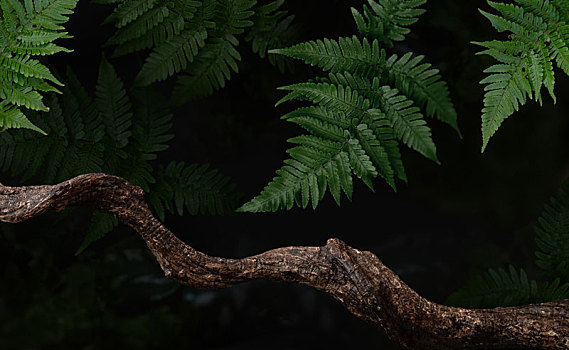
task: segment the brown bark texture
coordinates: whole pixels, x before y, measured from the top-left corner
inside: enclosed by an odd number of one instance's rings
[[[371,252],[354,249],[338,239],[329,239],[326,245],[318,247],[284,247],[241,259],[229,259],[210,256],[196,250],[179,239],[155,218],[145,202],[143,190],[118,177],[99,173],[82,175],[55,185],[12,187],[0,185],[0,221],[13,223],[22,222],[49,210],[61,211],[68,206],[90,206],[114,215],[140,234],[164,271],[166,277],[196,288],[221,288],[256,279],[309,285],[334,297],[356,316],[384,330],[391,339],[405,349],[569,349],[569,300],[513,307],[502,307],[490,309],[468,309],[444,306],[424,299],[404,283]]]

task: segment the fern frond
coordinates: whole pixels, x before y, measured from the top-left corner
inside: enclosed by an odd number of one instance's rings
[[[132,121],[131,103],[124,89],[122,81],[118,77],[114,69],[107,60],[103,57],[99,69],[99,75],[96,90],[96,97],[95,101],[105,127],[105,132],[106,136],[104,142],[108,145],[105,157],[108,163],[106,165],[109,169],[116,168],[121,159],[126,159],[126,154],[123,149],[128,143],[131,132],[130,128]]]
[[[336,40],[326,39],[306,42],[282,49],[274,49],[269,52],[297,59],[330,72],[329,78],[317,78],[310,82],[295,84],[279,88],[290,91],[276,105],[291,100],[309,101],[320,106],[298,108],[282,118],[295,123],[311,134],[293,138],[288,141],[300,145],[287,150],[291,157],[259,195],[241,207],[239,211],[274,211],[280,209],[289,209],[295,204],[305,208],[311,200],[313,209],[320,202],[328,186],[336,202],[340,205],[340,191],[344,191],[350,200],[352,196],[352,174],[356,175],[369,187],[373,189],[372,179],[379,175],[395,190],[395,177],[407,182],[397,139],[438,163],[435,146],[421,111],[424,107],[427,115],[448,123],[459,132],[456,120],[456,112],[449,97],[449,93],[437,70],[422,61],[424,57],[407,53],[400,57],[393,55],[388,58],[378,38],[358,38],[354,36]],[[367,6],[363,16],[353,9],[354,16],[361,29],[381,31],[381,41],[388,42],[403,39],[408,30],[405,26],[412,24],[423,11],[417,7],[424,4],[424,0],[410,1],[380,0],[370,1],[374,14]]]
[[[332,73],[348,73],[370,79],[381,76],[381,81],[385,84],[391,84],[409,98],[414,101],[417,106],[425,109],[427,116],[436,118],[450,125],[460,134],[457,123],[457,114],[451,101],[446,83],[442,81],[437,69],[432,69],[430,64],[422,62],[424,56],[413,56],[411,52],[400,57],[393,55],[387,58],[384,50],[379,48],[379,41],[374,39],[371,43],[365,38],[360,40],[355,36],[351,38],[341,38],[337,40],[327,39],[314,41],[298,44],[289,48],[273,50],[269,52],[281,54],[297,59],[303,60],[307,64],[314,65]]]
[[[118,219],[113,216],[99,211],[95,211],[91,218],[91,222],[86,234],[82,242],[74,255],[78,255],[84,251],[88,247],[93,243],[100,239],[113,230],[118,224]]]
[[[0,102],[0,128],[4,131],[11,128],[21,128],[30,129],[45,135],[45,132],[30,122],[26,116],[15,106],[11,106],[5,101]]]
[[[118,28],[123,27],[129,23],[135,20],[145,13],[152,9],[155,4],[154,0],[125,0],[120,3],[115,9],[113,14],[108,18],[112,19],[116,19],[116,24]]]
[[[182,17],[170,12],[170,15],[151,28],[150,28],[139,36],[137,35],[130,39],[130,32],[125,31],[125,37],[128,38],[117,47],[113,52],[113,57],[116,57],[151,48],[173,38],[184,30],[184,22]],[[117,35],[122,32],[117,31]],[[109,46],[112,42],[108,42]]]
[[[415,56],[411,53],[407,53],[399,57],[394,54],[387,59],[385,63],[385,72],[387,76],[383,79],[391,84],[406,96],[415,102],[418,107],[424,108],[427,116],[436,118],[454,128],[460,136],[460,132],[457,122],[457,113],[450,99],[448,88],[445,82],[441,80],[438,69],[431,68],[431,64],[423,62],[424,56],[422,55]]]
[[[193,61],[194,57],[198,54],[198,50],[205,45],[205,40],[207,37],[207,31],[203,28],[188,28],[170,40],[160,44],[151,52],[137,77],[137,83],[143,86],[148,85],[153,82],[163,80],[174,74],[186,68],[188,63]]]
[[[158,92],[149,89],[145,89],[136,95],[137,101],[134,110],[136,117],[133,121],[132,130],[132,137],[135,145],[134,146],[137,151],[141,153],[143,159],[147,161],[157,159],[156,153],[166,150],[168,147],[167,142],[173,139],[174,135],[168,133],[172,127],[172,114],[166,112],[167,110],[163,102],[164,100]]]
[[[371,101],[371,106],[372,110],[367,111],[370,113],[376,113],[378,117],[387,118],[390,123],[395,135],[407,145],[422,154],[426,157],[438,163],[435,144],[432,140],[430,129],[427,127],[419,108],[413,105],[413,101],[409,100],[406,96],[400,94],[397,89],[393,89],[388,86],[382,86],[378,78],[374,78],[371,82],[360,77],[346,73],[344,74],[330,74],[330,80],[337,84],[341,84],[347,87],[351,87]]]
[[[257,54],[262,58],[264,58],[268,50],[287,46],[293,43],[298,33],[298,26],[293,23],[295,15],[288,15],[287,11],[280,9],[285,0],[276,0],[266,4],[257,6],[254,10],[254,15],[250,18],[253,24],[245,38],[246,41],[250,41],[252,45],[252,51]],[[283,56],[269,53],[268,58],[270,63],[277,66],[282,73],[287,64],[291,70],[291,63]]]
[[[141,40],[140,38],[167,19],[172,12],[168,9],[168,0],[161,0],[155,2],[154,6],[149,10],[143,14],[136,20],[117,30],[111,38],[109,38],[105,45],[120,45],[132,40],[137,39]]]
[[[71,51],[52,43],[57,39],[70,37],[64,30],[63,24],[68,21],[68,16],[73,13],[77,0],[26,0],[23,5],[19,0],[0,0],[1,10],[0,15],[0,102],[2,110],[2,125],[6,128],[26,128],[41,132],[40,128],[30,123],[20,108],[13,108],[9,105],[35,110],[48,111],[42,100],[42,96],[38,91],[46,92],[50,91],[59,92],[53,85],[62,86],[61,82],[56,79],[47,67],[33,57]]]
[[[325,83],[300,83],[282,87],[278,89],[292,91],[277,102],[277,106],[287,101],[295,99],[309,101],[320,104],[324,107],[342,112],[345,115],[349,118],[354,117],[361,117],[367,110],[370,106],[370,101],[361,96],[356,91],[347,86]]]
[[[535,228],[536,234],[536,242],[539,249],[535,254],[537,258],[536,265],[543,269],[546,274],[550,277],[557,278],[561,278],[562,281],[569,282],[569,182],[566,181],[555,196],[551,198],[549,205],[546,204],[543,212],[541,216],[538,220],[538,224]]]
[[[185,210],[193,215],[200,214],[223,215],[231,214],[236,208],[240,200],[240,195],[228,177],[223,175],[214,169],[210,170],[208,165],[200,165],[194,164],[186,166],[184,162],[171,162],[165,168],[161,167],[157,170],[156,183],[152,185],[149,195],[149,199],[160,218],[163,220],[167,209],[171,213],[177,212],[181,216]]]
[[[337,40],[329,39],[318,40],[297,44],[287,48],[269,50],[269,53],[279,54],[303,61],[308,64],[319,67],[325,71],[329,71],[333,73],[339,72],[342,73],[346,71],[367,77],[372,77],[382,73],[386,55],[385,51],[380,48],[378,39],[370,42],[367,38],[359,39],[355,36],[352,37],[342,37]]]
[[[411,0],[407,1],[393,0],[368,0],[369,7],[365,5],[363,7],[363,15],[353,8],[351,10],[359,32],[363,36],[380,40],[388,46],[393,47],[395,41],[403,41],[411,29],[405,28],[417,22],[419,16],[423,14],[426,10],[418,8],[426,3],[426,0]]]
[[[78,104],[74,102],[72,92],[68,92],[67,97],[63,101],[63,106],[53,95],[49,100],[50,111],[42,116],[35,113],[30,113],[33,121],[49,134],[45,136],[26,130],[17,130],[0,134],[0,142],[2,150],[0,154],[0,165],[3,171],[9,171],[15,176],[20,176],[25,180],[41,172],[42,181],[51,183],[87,172],[100,172],[103,161],[103,151],[101,145],[93,143],[85,138],[86,134],[83,130],[84,126],[78,108]]]
[[[569,297],[569,284],[560,284],[559,278],[549,283],[539,283],[534,280],[528,279],[526,272],[522,269],[518,271],[514,267],[510,265],[508,271],[501,269],[496,270],[490,269],[483,274],[475,277],[463,288],[449,296],[446,303],[451,305],[472,308],[490,308],[500,306],[513,306],[557,300]]]
[[[194,64],[190,65],[187,70],[188,75],[178,76],[177,85],[173,93],[173,100],[179,104],[186,102],[190,100],[207,96],[224,87],[231,76],[231,71],[238,73],[237,62],[241,60],[241,55],[236,49],[240,42],[236,36],[243,33],[244,29],[254,24],[249,20],[254,13],[251,9],[256,4],[256,0],[219,0],[218,10],[213,20],[216,24],[206,44],[196,57]]]
[[[229,36],[225,39],[221,39],[215,38],[209,41],[205,46],[198,54],[194,63],[189,67],[188,71],[189,75],[182,75],[178,77],[176,86],[173,92],[173,100],[178,104],[194,99],[205,97],[211,94],[216,90],[223,88],[231,76],[231,71],[238,72],[237,62],[241,60],[241,56],[235,47],[239,44],[237,40],[234,36]]]
[[[291,157],[277,173],[277,177],[263,189],[260,195],[241,207],[239,211],[274,211],[280,209],[290,209],[295,203],[304,208],[311,202],[314,209],[324,196],[328,186],[336,202],[340,205],[340,193],[341,189],[351,201],[353,189],[353,173],[373,190],[372,180],[379,175],[395,190],[394,176],[405,179],[398,147],[393,135],[388,119],[383,113],[369,108],[370,102],[348,86],[328,83],[300,83],[283,88],[292,91],[278,103],[293,99],[307,100],[320,104],[321,107],[304,107],[287,114],[283,118],[299,125],[312,134],[295,137],[287,141],[297,145],[287,151]]]
[[[41,111],[48,111],[48,107],[43,103],[43,99],[41,95],[30,87],[23,88],[19,87],[0,87],[0,98],[4,99],[3,103],[9,103],[17,106],[21,106],[26,107],[32,110]]]
[[[175,46],[179,46],[182,39],[177,37],[186,29],[200,32],[202,27],[211,28],[214,24],[208,20],[215,14],[215,0],[207,0],[203,2],[177,0],[173,1],[167,0],[155,0],[152,6],[134,17],[128,11],[122,14],[119,10],[126,2],[118,6],[115,13],[107,18],[106,22],[115,22],[118,31],[107,41],[106,45],[118,45],[112,56],[119,56],[146,49],[152,48],[156,49],[159,45],[167,43],[171,40],[176,40]],[[163,46],[162,50],[167,50]]]
[[[516,66],[501,64],[492,66],[484,71],[486,73],[493,73],[481,81],[481,84],[489,84],[485,89],[487,92],[484,99],[484,105],[482,117],[482,133],[483,143],[482,150],[483,152],[491,136],[496,132],[504,120],[526,102],[526,97],[531,94],[532,90],[530,81],[525,76],[526,69],[525,65],[525,61],[520,60]]]
[[[347,152],[342,150],[341,144],[334,144],[329,141],[320,140],[318,148],[302,146],[295,147],[287,151],[291,155],[291,159],[285,161],[286,165],[277,171],[277,177],[262,190],[261,194],[239,208],[238,211],[251,212],[275,211],[279,209],[290,209],[295,203],[299,206],[306,208],[311,199],[313,208],[315,208],[324,195],[328,184],[335,199],[339,204],[341,188],[350,200],[353,192],[351,162],[356,162],[353,155],[351,160]],[[334,145],[336,150],[332,152]]]
[[[72,14],[78,0],[28,0],[31,4],[33,1],[33,6],[26,6],[26,20],[25,28],[29,28],[32,26],[43,28],[47,30],[56,31],[62,30],[65,28],[61,25],[68,21],[68,16]]]
[[[473,42],[486,48],[478,54],[488,54],[500,62],[485,71],[492,74],[480,82],[487,85],[485,89],[484,107],[482,111],[482,151],[484,151],[490,138],[494,135],[504,120],[525,104],[527,95],[542,104],[541,89],[544,85],[555,102],[553,62],[567,74],[569,74],[569,26],[566,22],[567,14],[561,11],[564,7],[555,1],[542,1],[516,0],[516,4],[487,1],[489,5],[499,13],[495,14],[480,11],[499,32],[510,32],[508,41],[499,41]]]

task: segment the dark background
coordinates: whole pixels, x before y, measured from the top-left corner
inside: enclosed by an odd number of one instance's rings
[[[405,43],[397,46],[394,52],[412,51],[426,55],[429,62],[438,67],[449,86],[458,115],[463,140],[449,127],[429,118],[441,165],[436,164],[405,148],[402,153],[410,184],[400,183],[397,194],[381,181],[375,181],[375,194],[357,182],[352,204],[345,199],[339,208],[328,193],[316,211],[295,209],[271,214],[242,214],[226,217],[198,216],[168,216],[165,223],[179,237],[201,251],[225,257],[241,257],[281,246],[296,245],[322,245],[329,237],[338,237],[357,248],[372,251],[422,295],[439,303],[474,275],[490,267],[506,267],[510,264],[528,269],[530,276],[537,274],[532,264],[535,247],[532,228],[546,201],[569,174],[567,78],[557,69],[556,82],[557,106],[547,96],[542,107],[532,101],[506,121],[490,143],[485,153],[481,155],[480,114],[483,96],[482,71],[494,62],[487,56],[476,56],[477,47],[469,42],[487,40],[498,36],[476,8],[487,8],[484,1],[429,0],[424,14]],[[223,290],[199,290],[179,286],[163,278],[158,265],[145,248],[144,242],[131,230],[122,226],[77,257],[73,256],[87,229],[88,211],[78,211],[64,219],[52,213],[19,225],[0,224],[0,349],[104,349],[120,347],[148,349],[258,349],[368,348],[395,349],[382,333],[354,317],[333,299],[306,287],[262,282],[248,283]],[[272,107],[282,94],[275,87],[305,80],[318,72],[297,62],[295,73],[283,73],[250,51],[248,42],[239,45],[243,60],[225,89],[208,98],[175,109],[174,128],[176,136],[159,160],[209,163],[231,177],[248,200],[259,193],[285,159],[286,139],[302,131],[278,118],[293,107],[287,106]],[[49,63],[61,70],[69,64],[87,87],[94,90],[102,43],[113,33],[113,26],[100,24],[113,8],[81,1],[67,28],[74,38],[62,43],[76,52],[56,55]],[[361,1],[288,1],[284,5],[303,27],[300,41],[356,34],[349,7],[361,7]],[[131,84],[141,60],[134,55],[111,60],[128,88]],[[171,88],[171,81],[160,85],[166,94]],[[2,183],[18,183],[6,175]]]

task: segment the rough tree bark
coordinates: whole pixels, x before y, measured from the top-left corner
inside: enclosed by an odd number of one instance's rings
[[[358,317],[383,329],[392,340],[407,349],[569,349],[569,300],[523,306],[488,309],[467,309],[443,306],[424,299],[404,283],[372,253],[355,249],[336,239],[330,239],[323,247],[289,247],[276,249],[241,259],[227,259],[209,256],[194,249],[180,240],[154,217],[145,202],[143,190],[118,177],[102,174],[85,174],[55,185],[12,187],[0,185],[0,220],[14,223],[27,220],[48,210],[59,211],[74,205],[91,206],[116,216],[140,234],[160,264],[166,276],[183,284],[199,288],[220,288],[255,279],[306,284],[331,295]]]

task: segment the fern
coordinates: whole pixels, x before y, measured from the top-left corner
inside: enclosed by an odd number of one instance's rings
[[[569,74],[569,27],[564,2],[542,0],[538,1],[516,0],[516,4],[510,4],[488,1],[489,5],[499,13],[498,15],[479,10],[491,23],[494,28],[500,32],[510,32],[509,40],[497,40],[473,43],[486,48],[477,54],[490,55],[499,62],[483,72],[491,74],[480,83],[485,85],[484,107],[482,111],[482,151],[484,151],[490,139],[500,127],[503,121],[525,104],[528,98],[542,103],[541,89],[545,87],[555,102],[554,87],[555,80],[553,62],[567,74]]]
[[[373,190],[373,179],[379,176],[395,190],[396,186],[395,178],[407,181],[398,144],[398,140],[437,163],[436,148],[421,110],[449,124],[458,131],[456,112],[450,100],[446,84],[441,81],[437,70],[422,61],[424,56],[413,56],[412,52],[401,56],[393,55],[388,58],[385,50],[380,47],[380,43],[402,40],[408,29],[401,26],[414,22],[413,18],[424,11],[415,8],[425,1],[381,1],[377,3],[369,1],[377,13],[373,14],[366,8],[367,16],[383,26],[378,38],[357,37],[311,41],[283,49],[275,49],[268,52],[295,58],[330,72],[328,76],[314,81],[287,86],[280,88],[290,92],[276,104],[292,100],[309,101],[317,106],[300,108],[282,117],[306,129],[309,134],[289,139],[295,146],[287,151],[291,157],[259,195],[241,207],[239,211],[273,211],[292,208],[295,203],[304,208],[310,203],[314,209],[328,189],[339,206],[342,190],[351,201],[353,191],[353,175],[357,176]],[[354,10],[355,21],[360,25],[358,12]]]
[[[538,303],[568,298],[569,296],[569,283],[561,284],[559,278],[550,283],[539,283],[534,280],[529,280],[526,273],[522,268],[518,272],[514,267],[510,265],[508,271],[501,269],[496,270],[490,269],[485,273],[474,278],[463,288],[449,296],[447,303],[451,305],[472,308],[490,308],[500,306],[514,306],[534,303]]]
[[[126,0],[117,5],[114,11],[105,21],[115,23],[117,30],[106,44],[116,46],[113,56],[118,56],[143,50],[151,49],[136,79],[138,85],[145,86],[178,74],[176,87],[173,93],[173,100],[180,104],[192,99],[208,96],[216,90],[223,88],[233,73],[238,72],[238,62],[242,59],[238,49],[241,37],[252,42],[253,51],[264,57],[268,49],[292,42],[296,28],[292,23],[294,16],[288,16],[286,11],[280,9],[284,1],[279,0],[257,6],[255,0],[210,0],[196,1],[174,0]],[[286,61],[273,54],[269,54],[269,61],[282,69]]]
[[[159,217],[163,220],[165,216],[165,209],[172,213],[176,212],[181,216],[185,209],[192,215],[202,214],[221,215],[226,215],[234,212],[240,200],[240,195],[236,190],[235,185],[231,183],[229,178],[221,174],[216,170],[208,170],[209,166],[193,164],[187,167],[184,162],[172,162],[167,166],[158,168],[157,173],[157,179],[150,193],[149,198]]]
[[[406,1],[394,0],[368,0],[369,6],[363,5],[363,15],[352,7],[352,13],[359,32],[363,36],[378,39],[389,47],[394,47],[394,41],[403,41],[406,35],[410,33],[410,29],[406,27],[417,22],[419,16],[426,11],[417,7],[426,4],[426,0],[410,0]]]
[[[285,46],[294,42],[299,32],[299,26],[293,22],[295,17],[294,15],[288,15],[288,12],[280,9],[285,0],[276,0],[264,5],[257,5],[254,9],[255,14],[250,18],[253,23],[244,40],[251,41],[252,51],[258,54],[263,59],[266,55],[270,63],[277,66],[281,72],[284,72],[286,67],[290,70],[294,69],[292,63],[283,56],[272,53],[268,53],[269,50]]]
[[[173,135],[169,133],[172,127],[172,115],[168,113],[160,94],[149,88],[127,94],[122,83],[111,64],[105,58],[101,61],[94,100],[71,71],[67,72],[67,83],[60,98],[50,95],[47,102],[49,110],[44,116],[36,112],[30,113],[30,119],[49,134],[43,135],[30,130],[14,130],[9,133],[0,133],[0,169],[26,180],[34,176],[40,177],[42,182],[55,183],[83,173],[104,172],[122,177],[145,190],[156,205],[155,210],[163,217],[164,205],[169,208],[168,200],[182,196],[189,213],[229,214],[233,211],[239,198],[238,193],[227,177],[221,175],[215,170],[205,171],[204,167],[190,166],[183,171],[176,164],[165,169],[155,167],[149,162],[157,158],[157,153],[166,150]],[[116,219],[104,213],[96,212],[91,219],[91,225],[77,253],[81,252],[93,242],[105,235],[117,225]],[[178,213],[182,214],[182,210],[178,207]]]
[[[253,24],[249,19],[254,13],[251,8],[256,4],[256,0],[218,0],[218,9],[213,19],[216,24],[206,45],[196,58],[196,62],[187,69],[188,74],[180,77],[173,95],[175,102],[181,103],[191,99],[200,98],[209,95],[214,91],[223,88],[231,76],[231,71],[238,72],[237,62],[241,60],[241,56],[237,50],[239,42],[236,36],[244,33],[244,28],[249,27]]]
[[[359,39],[355,36],[350,38],[328,39],[306,42],[284,49],[270,50],[273,52],[302,60],[308,64],[317,66],[326,71],[343,73],[347,72],[369,79],[379,77],[381,82],[393,86],[399,90],[415,103],[419,107],[425,107],[426,115],[430,117],[436,116],[436,118],[450,125],[458,132],[457,115],[453,105],[449,98],[449,93],[445,82],[441,81],[437,69],[432,69],[430,64],[422,62],[424,55],[414,56],[411,52],[399,57],[394,54],[388,58],[385,50],[380,48],[378,40]]]
[[[44,104],[41,92],[60,92],[56,86],[62,86],[61,82],[57,80],[47,67],[35,57],[52,55],[61,52],[71,51],[55,44],[54,40],[71,37],[64,30],[63,24],[67,22],[68,18],[77,4],[77,0],[26,0],[22,3],[18,0],[0,0],[0,6],[1,10],[0,15],[0,125],[1,129],[16,128],[23,128],[46,134],[44,130],[33,124],[27,117],[22,108],[37,111],[47,111],[48,107]]]
[[[485,273],[474,278],[464,287],[451,295],[447,300],[449,304],[468,307],[489,307],[517,305],[550,301],[569,298],[569,180],[561,186],[556,196],[551,199],[550,204],[546,205],[535,229],[536,235],[536,242],[539,249],[536,253],[536,265],[542,269],[545,276],[551,282],[538,282],[534,280],[529,280],[524,270],[520,269],[519,273],[510,265],[509,274],[501,268],[497,271],[490,269]]]
[[[541,216],[538,220],[538,225],[535,229],[536,233],[536,242],[539,249],[536,253],[536,265],[544,270],[549,277],[556,277],[560,278],[564,281],[569,282],[569,181],[567,181],[559,190],[556,196],[551,199],[550,204],[545,206],[544,210]]]

